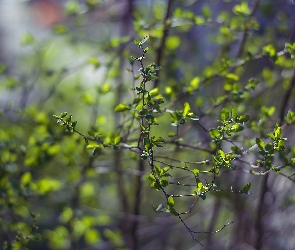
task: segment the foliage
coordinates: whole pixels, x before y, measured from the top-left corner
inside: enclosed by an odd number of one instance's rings
[[[263,238],[268,233],[281,231],[281,224],[266,224],[262,216],[276,216],[280,207],[288,207],[293,212],[294,198],[288,187],[294,185],[295,152],[294,135],[295,116],[292,93],[295,85],[294,57],[295,45],[287,40],[291,29],[283,9],[279,12],[284,23],[272,30],[264,30],[262,17],[266,8],[274,8],[276,3],[263,3],[257,0],[250,5],[247,1],[219,1],[229,11],[220,11],[208,2],[200,10],[198,1],[187,7],[190,1],[154,1],[150,14],[146,14],[147,3],[135,4],[130,0],[125,14],[113,13],[112,7],[117,2],[84,1],[68,1],[64,8],[65,18],[53,27],[51,35],[44,41],[27,32],[19,43],[30,49],[25,56],[18,59],[16,69],[4,63],[0,65],[2,88],[10,99],[2,103],[0,138],[0,241],[4,249],[79,249],[90,247],[101,249],[132,249],[165,247],[187,249],[195,244],[218,248],[228,246],[232,248],[247,244],[255,248],[287,248],[281,239],[291,242],[292,231],[268,241]],[[121,26],[123,35],[109,33],[107,27]],[[183,231],[174,230],[172,225],[180,221]],[[98,30],[92,24],[98,22],[103,25]],[[231,231],[230,236],[222,239],[221,235]],[[155,224],[158,229],[147,229]],[[170,214],[176,217],[171,223]],[[247,213],[255,213],[251,219]],[[193,223],[196,217],[199,224]]]

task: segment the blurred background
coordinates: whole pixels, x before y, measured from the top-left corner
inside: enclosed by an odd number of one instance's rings
[[[145,45],[150,48],[144,60],[145,65],[156,63],[162,67],[155,82],[148,86],[149,90],[157,87],[164,100],[163,109],[181,110],[184,102],[190,103],[191,109],[200,119],[199,123],[189,122],[179,128],[180,145],[169,138],[169,132],[175,132],[169,114],[158,115],[160,125],[152,132],[170,142],[155,151],[155,158],[161,167],[171,164],[178,167],[188,167],[208,171],[213,167],[212,156],[218,146],[207,131],[218,126],[219,113],[222,108],[237,109],[238,113],[251,116],[243,132],[221,146],[228,152],[234,144],[243,151],[255,145],[255,137],[266,138],[278,123],[284,127],[287,110],[295,110],[295,93],[294,58],[285,51],[285,43],[295,43],[295,2],[291,0],[182,0],[79,0],[0,0],[0,213],[0,246],[4,249],[168,249],[273,249],[292,250],[295,245],[295,226],[294,165],[282,167],[280,172],[271,171],[258,163],[258,150],[251,150],[240,160],[233,161],[231,168],[221,169],[216,181],[218,187],[227,192],[209,192],[205,200],[197,196],[175,198],[177,210],[190,211],[182,218],[192,230],[201,232],[194,235],[204,246],[194,240],[182,222],[170,213],[156,213],[152,207],[167,203],[163,193],[150,187],[151,183],[148,179],[151,170],[147,163],[140,160],[138,153],[122,148],[118,150],[107,148],[92,151],[78,133],[69,134],[55,122],[53,115],[66,111],[77,121],[77,130],[87,136],[90,130],[107,142],[119,134],[127,145],[136,145],[139,135],[138,126],[130,114],[113,112],[119,103],[131,103],[136,96],[132,88],[139,85],[139,63],[130,60],[131,56],[141,56],[141,50],[132,42],[150,36]],[[184,170],[172,168],[168,192],[175,194],[189,194],[193,192],[195,179]],[[294,129],[285,125],[283,133],[287,139],[285,147],[289,157],[295,157]],[[230,191],[242,189],[248,182],[252,183],[249,195]],[[253,91],[247,91],[249,78],[259,82]],[[205,173],[200,176],[203,182],[212,182],[214,175]],[[273,163],[280,167],[283,163],[281,155],[277,155]],[[189,163],[207,160],[208,164],[196,165]],[[176,185],[185,182],[187,186]]]

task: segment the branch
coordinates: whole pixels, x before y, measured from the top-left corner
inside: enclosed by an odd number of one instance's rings
[[[295,68],[294,68],[292,77],[290,83],[289,87],[285,92],[283,97],[282,98],[282,104],[280,109],[279,116],[280,122],[279,120],[280,126],[283,123],[286,109],[288,103],[291,97],[292,90],[295,88]]]
[[[169,20],[172,14],[172,6],[174,2],[174,0],[169,0],[168,3],[166,13],[166,15],[163,22],[164,26],[164,28],[160,45],[157,51],[156,65],[158,66],[162,65],[161,64],[163,53],[165,49],[165,43],[168,36],[169,31],[171,24],[171,23]],[[154,88],[158,87],[159,83],[159,70],[156,75],[157,77],[157,78],[154,83]]]
[[[249,29],[250,28],[246,27],[243,32],[243,33],[240,45],[238,52],[236,56],[237,58],[241,57],[242,53],[243,54],[246,42],[249,34],[248,35]],[[254,17],[254,15],[258,8],[259,2],[259,0],[255,0],[251,10],[251,12],[249,16],[249,21],[253,15]]]

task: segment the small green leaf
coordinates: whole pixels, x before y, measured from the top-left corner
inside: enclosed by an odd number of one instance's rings
[[[157,88],[152,89],[150,92],[149,90],[149,95],[152,96],[157,96],[158,94],[158,90],[160,89]]]
[[[229,113],[228,109],[224,108],[223,108],[220,113],[221,120],[223,121],[227,121],[229,118],[230,111]]]
[[[92,142],[85,147],[88,149],[95,149],[99,147],[99,145],[93,142]]]
[[[256,138],[256,143],[260,150],[264,150],[265,145],[263,141],[259,138]]]
[[[281,137],[281,127],[278,126],[275,130],[274,134],[276,139],[282,138]]]
[[[200,24],[198,25],[203,24],[205,23],[205,21],[203,17],[196,16],[194,19],[195,24]]]
[[[167,204],[172,207],[173,207],[175,203],[173,197],[169,196],[167,200]]]
[[[248,16],[246,15],[250,15],[251,11],[248,4],[249,3],[243,2],[239,5],[235,5],[233,9],[233,12],[237,15],[238,15],[242,14]]]
[[[220,150],[218,150],[217,155],[220,156],[221,156],[221,158],[225,159],[223,158],[225,158],[225,154],[224,151]]]
[[[21,39],[21,44],[24,45],[31,45],[35,42],[35,38],[29,33],[27,33],[23,35]]]
[[[191,80],[190,85],[191,86],[196,89],[198,89],[199,85],[200,79],[199,77],[195,77]]]
[[[250,116],[248,115],[241,115],[238,120],[239,120],[240,123],[244,123],[248,121],[250,118]]]
[[[265,46],[262,48],[262,50],[264,55],[269,55],[271,57],[275,57],[276,55],[276,51],[274,47],[272,47],[274,46],[270,44]]]
[[[225,74],[225,78],[229,80],[236,81],[240,80],[239,79],[239,76],[235,74],[231,73],[230,73],[226,75]]]
[[[78,14],[79,7],[79,3],[75,1],[68,1],[65,6],[66,13],[71,15]]]
[[[55,26],[54,27],[54,32],[57,34],[65,34],[68,30],[68,28],[66,26],[59,24]]]
[[[93,58],[89,58],[87,61],[88,63],[93,65],[95,70],[96,69],[100,66],[100,64],[97,58],[91,57]]]
[[[181,41],[179,37],[177,36],[170,36],[166,39],[166,43],[165,44],[167,49],[170,50],[174,50],[178,48],[181,43]]]
[[[195,177],[198,177],[200,172],[198,169],[196,169],[192,170],[192,171]]]
[[[127,104],[121,103],[120,104],[116,106],[115,111],[118,112],[123,112],[129,110],[130,108]]]
[[[287,124],[291,124],[295,125],[295,113],[293,111],[289,110],[286,117],[285,118],[285,119],[287,123]]]
[[[165,208],[163,205],[164,204],[161,204],[157,206],[153,206],[153,209],[156,213],[163,212]]]
[[[222,135],[217,129],[209,129],[209,132],[211,139],[215,140],[213,139],[221,139]]]
[[[236,109],[232,109],[231,112],[231,116],[233,119],[237,117],[237,113]]]
[[[32,179],[31,173],[29,172],[27,172],[23,174],[21,178],[21,184],[24,186],[28,185],[31,181]]]
[[[252,194],[249,192],[251,185],[250,181],[249,183],[246,184],[243,189],[239,191],[239,193],[244,194]]]
[[[244,127],[238,124],[233,124],[231,128],[231,131],[235,132],[239,132],[243,130],[244,128]]]
[[[198,196],[203,200],[207,199],[206,198],[206,194],[204,193],[200,193]]]
[[[168,137],[175,137],[177,135],[173,132],[169,132],[168,135]]]
[[[272,151],[273,150],[273,146],[272,143],[268,143],[265,147],[265,150],[268,151]]]
[[[190,106],[189,103],[186,102],[184,103],[183,116],[187,116],[187,114],[188,114],[190,110]]]
[[[114,145],[117,145],[121,142],[122,138],[121,136],[116,136],[118,137],[115,137],[114,141]]]

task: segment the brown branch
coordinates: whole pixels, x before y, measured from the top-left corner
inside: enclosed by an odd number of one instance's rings
[[[289,87],[285,92],[282,98],[282,103],[279,114],[279,119],[280,126],[283,123],[285,114],[286,112],[287,105],[291,97],[291,94],[293,90],[295,87],[295,69],[294,67],[292,78],[291,78]]]
[[[169,30],[171,25],[171,21],[169,20],[172,14],[172,6],[174,2],[174,0],[169,0],[167,6],[166,14],[164,20],[163,19],[164,27],[161,42],[158,49],[157,48],[157,53],[156,64],[161,67],[161,63],[163,55],[165,48],[165,43],[168,36]],[[156,75],[158,77],[155,81],[154,84],[154,88],[158,87],[159,83],[159,70]]]
[[[204,232],[194,231],[193,232],[193,233],[204,234],[213,234],[218,233],[224,229],[225,227],[229,226],[229,225],[234,223],[234,221],[231,221],[231,222],[224,224],[223,227],[215,231]]]
[[[249,34],[249,28],[247,27],[245,27],[240,44],[240,46],[238,52],[236,56],[237,58],[241,57],[242,53],[243,54],[246,42],[248,38]],[[257,11],[259,4],[259,0],[255,0],[251,10],[251,12],[248,19],[250,20],[252,16],[253,17],[254,16],[256,11]]]
[[[142,194],[141,194],[143,186],[142,180],[142,176],[137,176],[135,186],[135,192],[133,210],[133,214],[136,216],[140,215],[140,207],[142,198]],[[139,249],[137,232],[139,223],[139,221],[133,221],[132,225],[131,226],[132,246],[132,250],[134,250]],[[138,171],[143,172],[144,172],[144,162],[141,158],[138,163]]]
[[[261,185],[261,188],[259,201],[257,209],[257,213],[256,222],[255,224],[257,236],[255,245],[255,249],[259,250],[262,249],[264,232],[264,227],[262,221],[265,205],[264,204],[264,197],[268,189],[267,184],[268,179],[269,175],[266,175],[263,179],[263,181]]]
[[[179,213],[179,214],[183,214],[181,215],[191,213],[193,208],[196,204],[198,200],[198,198],[197,198],[190,207],[188,211]]]

